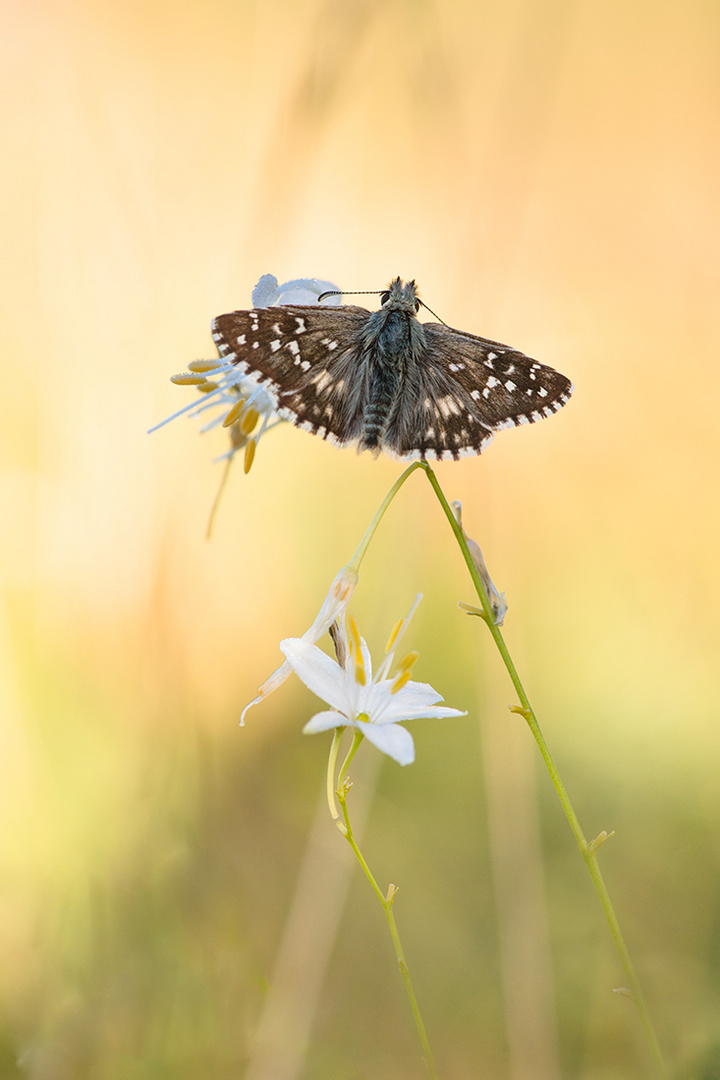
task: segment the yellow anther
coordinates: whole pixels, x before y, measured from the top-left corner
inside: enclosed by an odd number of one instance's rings
[[[206,381],[196,387],[200,393],[209,393],[215,391],[218,385],[210,380],[206,380]]]
[[[366,677],[364,659],[361,646],[361,641],[357,625],[351,613],[348,617],[351,638],[350,643],[354,662],[355,672],[355,679],[358,684],[363,686],[366,685]]]
[[[248,408],[240,423],[241,429],[244,433],[249,435],[252,432],[256,426],[259,418],[259,414],[257,410],[253,408]]]
[[[405,686],[410,681],[411,675],[410,669],[399,672],[391,688],[391,694],[395,694]]]
[[[188,363],[188,371],[199,373],[206,373],[215,370],[224,365],[217,360],[198,360]]]
[[[207,382],[207,379],[202,375],[197,375],[189,373],[184,373],[170,377],[170,381],[177,385],[193,385],[198,386]]]
[[[403,617],[398,621],[392,631],[385,648],[385,653],[387,654],[391,651],[405,627],[406,621]]]
[[[409,672],[411,668],[415,663],[419,656],[419,652],[413,650],[407,654],[400,664],[398,669],[398,673],[403,672]]]
[[[244,463],[244,470],[245,474],[248,474],[252,465],[254,459],[256,446],[256,440],[250,440],[245,448]]]
[[[348,614],[348,620],[352,642],[357,650],[360,652],[361,640],[356,622],[352,614]]]
[[[240,398],[230,410],[223,421],[223,427],[229,427],[239,419],[245,408],[245,398]]]

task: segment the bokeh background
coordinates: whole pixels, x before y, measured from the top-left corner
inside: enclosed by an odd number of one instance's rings
[[[0,1075],[34,1080],[196,1078],[406,1080],[424,1072],[381,911],[322,805],[328,739],[300,735],[317,702],[294,680],[237,726],[241,708],[280,660],[277,641],[309,626],[334,575],[347,561],[400,466],[333,448],[287,426],[266,437],[249,475],[233,470],[210,542],[205,536],[226,439],[182,418],[148,438],[145,430],[192,398],[167,380],[194,358],[213,356],[208,324],[215,314],[247,305],[259,274],[326,277],[349,289],[381,289],[393,275],[418,278],[425,300],[449,324],[510,343],[573,377],[573,402],[552,420],[501,434],[481,458],[437,467],[510,605],[505,634],[588,836],[614,829],[601,861],[674,1077],[713,1080],[720,1076],[719,448],[720,10],[704,0],[269,0],[250,2],[28,0],[3,6],[0,336],[3,356],[0,871]],[[425,595],[406,643],[421,650],[417,671],[468,717],[414,723],[418,762],[404,770],[365,747],[357,759],[353,805],[377,879],[401,886],[395,908],[440,1073],[454,1080],[613,1080],[653,1075],[631,1005],[611,991],[625,981],[584,867],[528,732],[507,709],[513,691],[482,624],[457,610],[473,594],[430,486],[418,474],[404,487],[369,551],[351,609],[376,652],[418,591]]]

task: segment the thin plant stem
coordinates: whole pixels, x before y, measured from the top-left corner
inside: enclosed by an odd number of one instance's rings
[[[358,731],[354,731],[353,738],[351,746],[344,760],[338,775],[337,787],[342,788],[350,764],[360,746],[364,739],[364,735]]]
[[[392,487],[383,501],[366,531],[353,557],[348,565],[347,569],[357,573],[361,562],[374,535],[387,509],[403,485],[412,473],[419,468],[423,467],[424,463],[419,460],[411,464],[401,475]]]
[[[538,722],[494,615],[485,589],[468,547],[462,527],[456,519],[443,493],[435,474],[427,462],[420,462],[448,520],[463,555],[483,610],[483,618],[499,651],[521,704],[511,710],[523,716],[538,746],[565,814],[579,847],[599,899],[629,985],[630,995],[641,1023],[658,1079],[665,1080],[668,1075],[651,1018],[622,932],[598,863],[597,851],[609,835],[603,831],[593,841],[587,841]]]
[[[336,795],[342,811],[343,822],[337,822],[338,827],[347,840],[381,905],[386,917],[396,954],[399,969],[405,985],[422,1048],[423,1055],[431,1080],[438,1080],[438,1075],[408,968],[393,911],[394,898],[397,892],[397,887],[391,884],[385,896],[370,869],[358,845],[353,833],[347,806],[347,796],[352,786],[351,781],[342,778],[352,757],[362,741],[363,736],[356,733],[353,744],[343,765]]]
[[[334,779],[337,759],[343,732],[343,728],[335,728],[329,756],[326,787],[327,799],[330,812],[335,821],[339,816],[336,808],[334,796],[335,788],[335,784]]]

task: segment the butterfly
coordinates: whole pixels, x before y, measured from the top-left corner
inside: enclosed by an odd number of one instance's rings
[[[356,442],[358,451],[385,452],[400,459],[450,459],[479,454],[497,430],[550,417],[570,399],[573,385],[565,376],[505,345],[435,322],[420,322],[418,315],[421,303],[415,281],[404,282],[398,277],[381,294],[381,309],[372,312],[359,306],[284,305],[227,313],[213,319],[212,334],[221,357],[261,384],[274,398],[279,416],[339,446]]]

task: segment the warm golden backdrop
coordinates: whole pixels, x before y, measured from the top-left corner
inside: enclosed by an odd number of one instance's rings
[[[509,601],[506,635],[587,832],[616,829],[602,861],[668,1057],[679,1077],[720,1077],[719,531],[720,13],[711,2],[389,0],[134,3],[38,2],[6,4],[0,48],[3,110],[1,336],[4,372],[0,656],[2,679],[0,1075],[34,1078],[201,1078],[408,1080],[421,1075],[409,1014],[375,902],[326,816],[312,826],[324,780],[327,740],[300,736],[315,700],[294,682],[236,726],[241,707],[279,660],[278,640],[308,627],[334,574],[348,559],[400,466],[337,450],[287,426],[264,440],[249,477],[235,469],[210,543],[203,537],[226,443],[182,419],[149,438],[143,432],[190,398],[167,377],[211,350],[210,317],[246,305],[259,274],[326,277],[349,289],[380,288],[393,276],[416,277],[430,306],[449,324],[511,343],[574,378],[573,402],[549,422],[500,435],[482,458],[437,468]],[[379,879],[402,885],[396,909],[442,1076],[456,1080],[605,1080],[649,1075],[629,1003],[610,992],[624,980],[573,840],[520,720],[505,712],[513,692],[481,626],[456,610],[472,591],[428,485],[417,475],[401,493],[367,558],[353,610],[375,649],[419,590],[425,594],[409,643],[422,650],[418,671],[469,717],[414,724],[418,763],[405,771],[388,761],[357,784],[358,801],[376,785],[364,842]],[[309,908],[287,932],[287,955],[311,954],[274,999],[266,995],[294,897]],[[282,1065],[266,1058],[308,997],[311,1008]],[[311,828],[324,848],[305,892],[297,891]],[[335,927],[324,907],[336,881]]]

